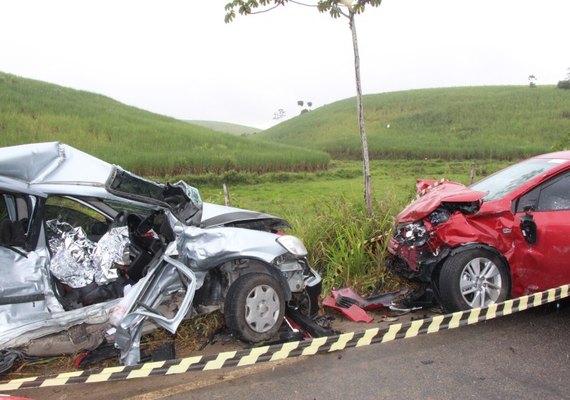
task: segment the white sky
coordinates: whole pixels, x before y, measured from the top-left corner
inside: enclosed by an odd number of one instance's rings
[[[275,124],[274,112],[283,107],[291,118],[299,113],[298,100],[313,101],[313,108],[355,95],[353,54],[350,31],[346,19],[334,19],[313,9],[291,4],[261,15],[239,16],[230,24],[223,23],[226,0],[0,0],[0,71],[106,95],[126,104],[181,119],[218,120],[265,128]],[[384,0],[380,8],[368,8],[357,20],[364,94],[422,88],[475,85],[528,84],[528,75],[535,74],[538,84],[554,84],[565,77],[570,64],[569,39],[570,0]]]

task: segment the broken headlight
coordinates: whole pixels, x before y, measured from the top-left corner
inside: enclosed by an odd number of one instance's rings
[[[290,253],[294,255],[300,257],[305,257],[308,253],[302,241],[298,238],[294,236],[288,235],[279,236],[276,241]]]
[[[425,245],[429,236],[426,228],[423,223],[424,222],[419,221],[419,222],[400,224],[397,229],[397,238],[404,242],[406,244],[412,246],[420,247]]]

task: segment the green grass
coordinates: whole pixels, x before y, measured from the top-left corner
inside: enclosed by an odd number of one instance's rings
[[[220,132],[241,136],[245,136],[255,134],[263,130],[256,128],[247,126],[231,123],[216,121],[194,120],[186,121],[195,125],[201,126]]]
[[[499,86],[495,87],[473,87],[417,90],[370,95],[364,96],[365,119],[370,155],[377,159],[422,159],[426,158],[451,159],[516,159],[550,151],[551,147],[559,142],[570,133],[570,91],[558,89],[553,86],[541,86],[531,89],[527,86]],[[269,140],[277,143],[302,144],[307,147],[328,152],[334,159],[356,159],[360,157],[360,142],[356,114],[355,99],[351,98],[330,104],[282,123],[256,135],[257,139]]]
[[[59,86],[0,73],[0,146],[5,146],[35,142],[61,141],[108,161],[145,175],[158,175],[182,173],[216,173],[233,170],[260,173],[275,171],[304,171],[326,168],[330,158],[324,153],[291,146],[249,141],[245,138],[222,133],[124,105],[104,96],[65,88]]]

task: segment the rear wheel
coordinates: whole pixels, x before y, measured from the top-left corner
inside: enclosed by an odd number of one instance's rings
[[[482,249],[472,249],[457,254],[447,259],[441,269],[439,276],[439,290],[443,307],[450,312],[488,306],[492,304],[506,300],[509,296],[510,282],[510,274],[505,264],[497,255],[490,251]]]
[[[283,291],[278,281],[272,276],[261,273],[251,273],[242,276],[235,281],[228,291],[225,302],[224,311],[226,325],[233,335],[242,340],[255,343],[268,340],[276,334],[282,322],[285,309],[285,304]]]

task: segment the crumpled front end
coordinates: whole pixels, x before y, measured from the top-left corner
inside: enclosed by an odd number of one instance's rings
[[[390,264],[400,275],[423,282],[430,282],[434,271],[453,250],[471,244],[487,245],[498,249],[504,254],[509,253],[512,242],[507,236],[512,230],[513,222],[507,213],[502,213],[484,205],[481,200],[483,193],[473,191],[460,184],[440,181],[430,186],[418,184],[418,199],[413,202],[398,215],[396,226],[388,247],[391,256]]]
[[[307,251],[300,239],[289,235],[280,235],[263,231],[229,227],[214,227],[205,229],[188,226],[180,226],[176,229],[178,236],[178,250],[182,261],[197,273],[199,289],[202,284],[200,278],[204,277],[205,272],[220,265],[226,265],[230,274],[232,269],[239,270],[242,266],[241,261],[246,259],[255,261],[272,267],[278,272],[278,276],[287,283],[285,293],[291,293],[303,291],[307,285],[312,286],[320,283],[321,277],[310,267],[306,257]]]

